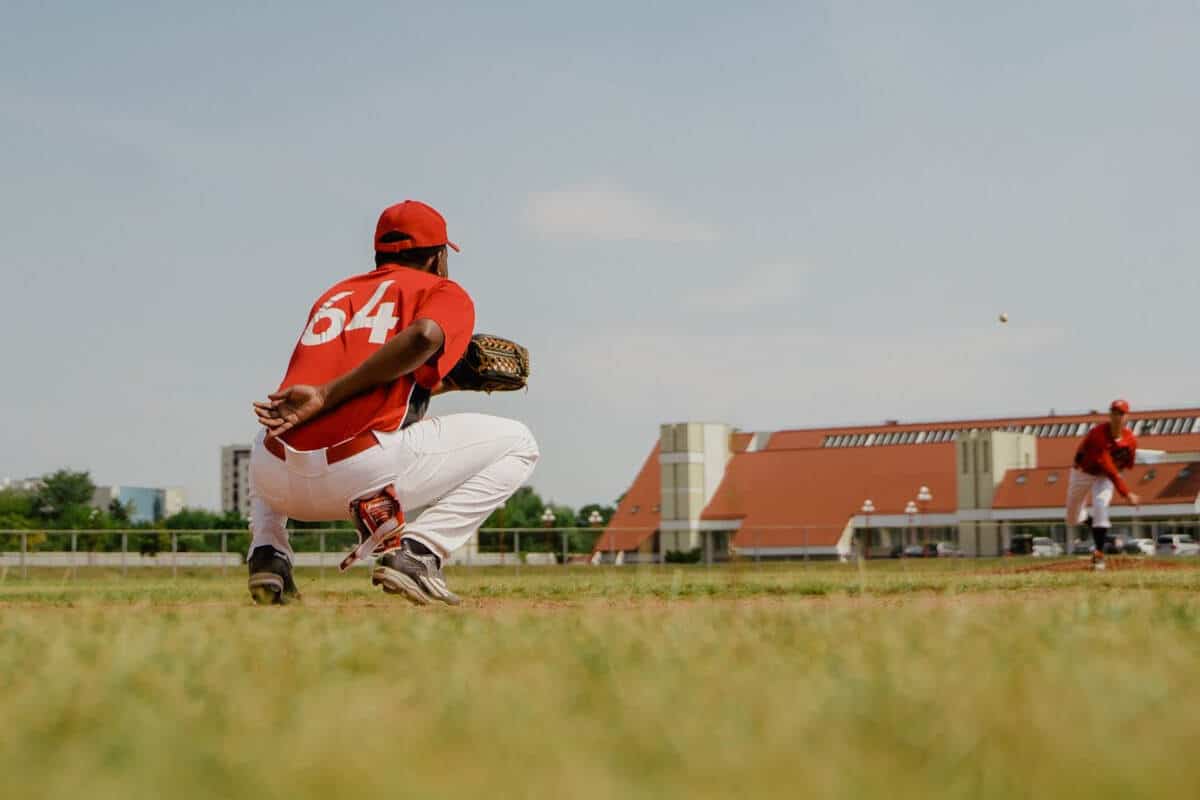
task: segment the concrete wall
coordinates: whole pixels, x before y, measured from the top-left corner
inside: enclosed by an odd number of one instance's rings
[[[1030,434],[982,430],[961,433],[955,443],[956,453],[956,486],[958,511],[992,509],[995,490],[1009,469],[1035,468],[1037,464],[1036,437]],[[965,555],[1001,555],[1004,546],[998,525],[993,522],[964,522],[959,524],[959,544]]]
[[[731,427],[721,423],[666,423],[660,427],[660,539],[662,552],[689,551],[704,545],[704,537],[700,528],[700,515],[715,494],[732,454],[730,450]]]

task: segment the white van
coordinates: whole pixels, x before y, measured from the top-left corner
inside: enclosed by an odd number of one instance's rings
[[[1200,545],[1188,534],[1171,534],[1157,536],[1156,551],[1156,556],[1193,556],[1200,555]]]

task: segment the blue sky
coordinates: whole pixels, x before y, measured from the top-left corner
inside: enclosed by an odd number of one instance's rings
[[[66,465],[91,470],[97,482],[184,486],[193,505],[218,504],[218,447],[253,435],[249,401],[275,388],[312,299],[337,278],[369,267],[372,226],[381,207],[411,196],[439,207],[463,250],[450,269],[476,298],[480,330],[510,335],[531,347],[535,376],[528,394],[445,399],[437,410],[482,410],[528,421],[544,447],[534,486],[560,502],[609,501],[626,488],[664,421],[709,418],[756,430],[878,420],[1030,413],[1096,407],[1121,394],[1142,407],[1195,404],[1200,238],[1200,11],[1194,3],[928,4],[909,10],[892,3],[556,3],[310,6],[300,2],[170,8],[154,3],[49,4],[6,3],[0,31],[0,279],[6,304],[0,476],[26,476]]]

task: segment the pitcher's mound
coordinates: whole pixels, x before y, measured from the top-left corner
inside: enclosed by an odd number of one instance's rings
[[[1108,556],[1106,560],[1106,571],[1153,570],[1169,570],[1186,568],[1190,565],[1181,562],[1155,559],[1124,556]],[[1019,573],[1045,571],[1058,572],[1093,571],[1090,557],[1084,556],[1071,560],[1056,560],[1048,563],[1025,566],[1011,571]]]

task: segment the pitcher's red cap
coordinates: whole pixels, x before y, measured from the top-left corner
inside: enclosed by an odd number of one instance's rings
[[[1117,399],[1112,402],[1110,406],[1110,411],[1117,411],[1121,413],[1129,413],[1129,403],[1123,399]]]
[[[411,249],[447,245],[458,253],[460,247],[448,240],[445,220],[441,214],[429,205],[418,201],[407,200],[387,208],[382,213],[377,224],[374,242],[376,252],[394,253]]]

